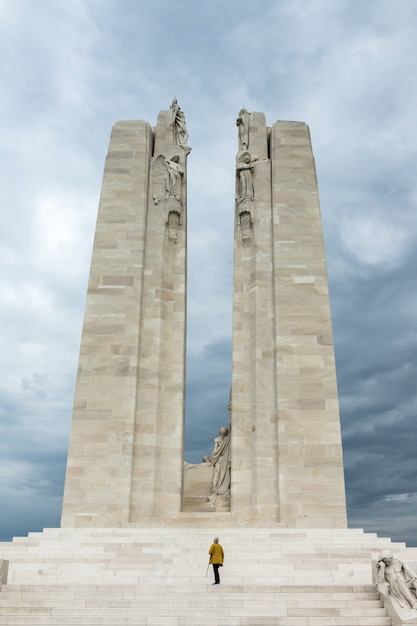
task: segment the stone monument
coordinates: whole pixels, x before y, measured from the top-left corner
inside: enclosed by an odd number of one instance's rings
[[[211,454],[195,467],[184,463],[184,400],[185,380],[187,175],[188,137],[185,117],[175,98],[168,110],[160,112],[155,129],[143,121],[116,123],[113,129],[105,169],[92,259],[76,389],[61,526],[126,527],[148,520],[179,519],[190,513],[229,514],[230,525],[280,525],[286,527],[346,527],[346,515],[342,453],[330,311],[316,176],[308,127],[300,122],[277,122],[269,129],[263,114],[242,109],[237,119],[238,137],[236,176],[232,383],[229,425],[220,431]]]
[[[216,624],[252,624],[417,625],[416,549],[346,527],[342,453],[331,323],[316,175],[308,128],[301,122],[277,122],[267,128],[263,114],[242,109],[237,119],[238,150],[235,165],[235,208],[232,385],[228,406],[229,420],[213,438],[201,463],[190,465],[183,460],[185,367],[187,179],[188,133],[184,114],[175,99],[168,110],[160,112],[155,129],[143,121],[117,122],[113,129],[105,167],[90,274],[70,439],[61,528],[44,530],[0,545],[0,624],[58,625],[69,624],[201,624],[207,620],[207,607]],[[213,589],[207,575],[207,548],[218,533],[226,554],[221,586]]]
[[[186,144],[188,136],[183,112],[175,99],[169,109],[159,114],[156,129],[143,121],[117,122],[113,128],[104,173],[91,266],[75,395],[62,516],[62,526],[124,526],[143,518],[163,516],[167,511],[180,513],[183,472],[186,279],[186,162],[190,149]]]
[[[239,142],[236,160],[236,187],[234,276],[231,447],[231,508],[246,520],[278,520],[292,527],[345,527],[346,512],[339,410],[326,268],[315,166],[308,127],[305,123],[278,121],[268,128],[263,114],[242,109],[238,118]]]

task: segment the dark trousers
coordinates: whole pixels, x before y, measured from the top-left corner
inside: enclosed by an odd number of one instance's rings
[[[215,581],[216,583],[220,583],[219,569],[220,565],[221,564],[213,564],[213,566]]]

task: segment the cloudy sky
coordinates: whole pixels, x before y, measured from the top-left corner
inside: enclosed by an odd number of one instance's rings
[[[330,287],[343,435],[349,524],[417,546],[417,291],[416,287],[417,247],[417,3],[413,0],[209,0],[0,0],[0,59],[2,86],[0,93],[0,201],[2,218],[0,232],[0,540],[59,525],[71,413],[85,297],[103,167],[112,125],[118,119],[144,119],[154,125],[159,111],[168,107],[175,95],[185,113],[192,149],[188,162],[189,268],[187,418],[187,461],[196,462],[210,450],[218,427],[227,421],[226,403],[231,379],[231,321],[234,191],[234,159],[237,148],[236,112],[244,105],[249,111],[263,111],[270,126],[276,119],[306,121],[310,127],[318,175]]]

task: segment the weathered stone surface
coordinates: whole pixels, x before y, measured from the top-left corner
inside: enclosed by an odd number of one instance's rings
[[[185,364],[186,204],[186,159],[190,148],[176,144],[172,126],[173,114],[172,109],[159,113],[156,131],[143,121],[117,122],[113,128],[104,174],[91,267],[79,362],[61,526],[124,526],[141,518],[157,516],[168,509],[175,515],[180,514],[183,471],[184,392]],[[162,196],[155,205],[154,194],[154,161],[158,161]],[[169,162],[178,173],[178,180],[169,170]],[[178,212],[178,219],[169,219],[172,211]]]
[[[251,208],[251,236],[243,241],[239,201],[239,178],[237,184],[235,248],[232,412],[232,515],[251,519],[269,519],[282,522],[291,527],[342,527],[347,525],[339,412],[327,280],[315,167],[308,128],[303,122],[276,122],[266,135],[260,114],[248,115],[250,145],[257,144],[258,153],[269,156],[262,164],[262,177],[258,170],[262,162],[253,162],[254,199]],[[252,118],[258,121],[252,127]]]
[[[155,130],[143,121],[117,123],[113,128],[103,181],[83,329],[62,518],[62,526],[125,526],[146,519],[178,518],[182,512],[202,511],[213,492],[213,470],[207,485],[203,484],[209,468],[188,469],[184,480],[183,447],[184,421],[186,274],[186,159],[190,151],[184,115],[175,99],[168,110],[160,112]],[[292,527],[344,527],[346,523],[342,454],[329,300],[315,168],[308,127],[300,122],[278,122],[268,129],[263,113],[241,110],[238,117],[239,151],[236,158],[236,208],[231,443],[231,489],[218,491],[213,513],[229,510],[231,522],[279,523]]]

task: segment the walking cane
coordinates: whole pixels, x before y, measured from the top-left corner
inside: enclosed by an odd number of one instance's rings
[[[207,578],[210,563],[210,559],[209,558],[209,562],[207,566],[206,576]]]

